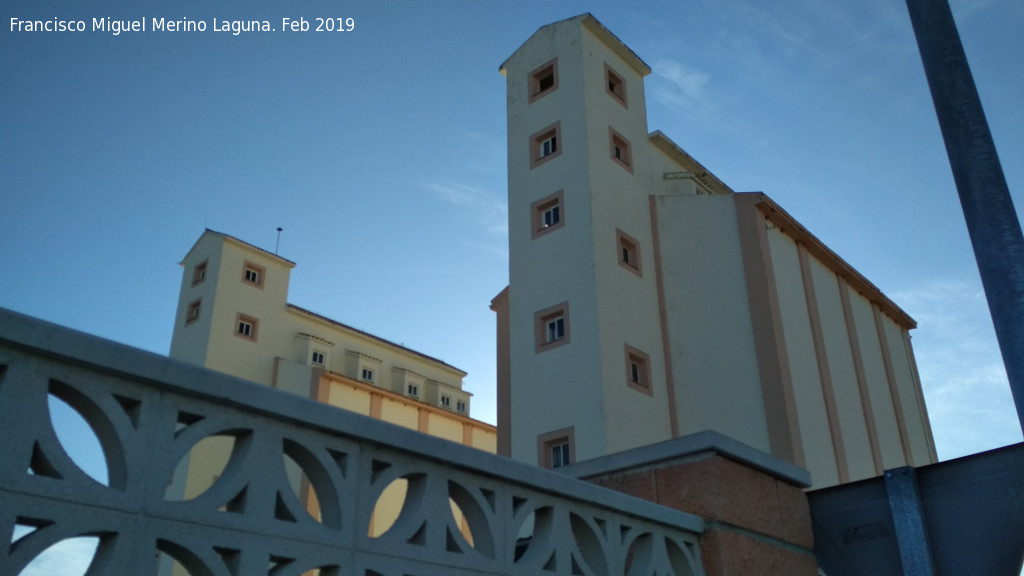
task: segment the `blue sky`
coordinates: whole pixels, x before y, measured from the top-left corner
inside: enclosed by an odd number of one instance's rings
[[[497,67],[539,26],[589,10],[654,69],[646,83],[650,129],[663,131],[737,191],[763,190],[919,321],[913,340],[940,457],[947,459],[1022,440],[905,6],[900,0],[814,1],[557,2],[456,0],[435,2],[119,1],[8,0],[0,40],[0,270],[0,306],[158,353],[169,349],[183,256],[206,226],[272,250],[281,226],[280,255],[298,263],[292,274],[290,302],[435,356],[468,371],[476,418],[495,421],[495,322],[488,301],[507,284],[505,81]],[[1024,3],[992,0],[951,0],[1015,203],[1024,204]],[[152,19],[266,19],[279,29],[281,18],[353,17],[352,32],[182,33],[11,33],[6,19]]]

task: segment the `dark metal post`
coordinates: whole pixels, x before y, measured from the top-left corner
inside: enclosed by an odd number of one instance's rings
[[[930,546],[930,540],[914,467],[904,467],[885,472],[885,484],[902,566],[904,576],[932,576],[936,574]]]
[[[1020,422],[1024,429],[1024,239],[966,57],[947,0],[906,0],[972,244]]]

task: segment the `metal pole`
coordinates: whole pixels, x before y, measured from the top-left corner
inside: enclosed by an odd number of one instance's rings
[[[1024,238],[962,45],[947,0],[906,0],[936,112],[964,214],[1019,419],[1024,429]]]

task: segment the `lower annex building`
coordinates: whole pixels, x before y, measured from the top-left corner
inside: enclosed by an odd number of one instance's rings
[[[330,319],[287,302],[290,272],[295,263],[227,234],[206,229],[182,260],[183,274],[169,356],[264,385],[492,453],[496,451],[496,427],[470,417],[471,395],[461,386],[466,373],[445,362]],[[215,437],[193,448],[188,465],[179,467],[169,492],[177,498],[191,499],[212,486],[227,461],[232,445],[230,439]],[[404,485],[389,486],[376,507],[371,532],[379,535],[393,523],[404,497]],[[315,497],[293,469],[295,487],[311,513],[316,514]]]
[[[546,467],[557,467],[711,429],[811,471],[814,489],[879,476],[885,469],[934,463],[937,459],[909,336],[914,320],[764,193],[736,193],[660,131],[648,132],[643,81],[652,69],[589,13],[541,27],[499,67],[507,82],[509,285],[491,303],[497,314],[499,453]]]

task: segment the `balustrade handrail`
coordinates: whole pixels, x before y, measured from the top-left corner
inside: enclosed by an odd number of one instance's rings
[[[62,539],[84,535],[97,536],[100,542],[89,574],[155,573],[154,555],[159,551],[183,564],[193,574],[302,574],[314,568],[326,575],[477,574],[702,574],[698,541],[704,523],[700,518],[558,474],[259,385],[0,309],[0,460],[0,536],[11,542],[16,524],[36,530],[0,549],[0,574],[16,574],[43,550]],[[67,402],[88,421],[103,447],[109,472],[109,486],[101,485],[76,468],[54,434],[46,408],[48,394]],[[200,497],[185,501],[168,501],[165,490],[178,462],[203,438],[218,434],[235,439],[232,457],[218,481]],[[409,483],[404,505],[392,529],[376,538],[367,535],[375,501],[389,482],[400,477]],[[319,499],[320,517],[309,516],[282,471],[283,455],[297,463]],[[456,503],[469,529],[457,527],[449,503]]]

